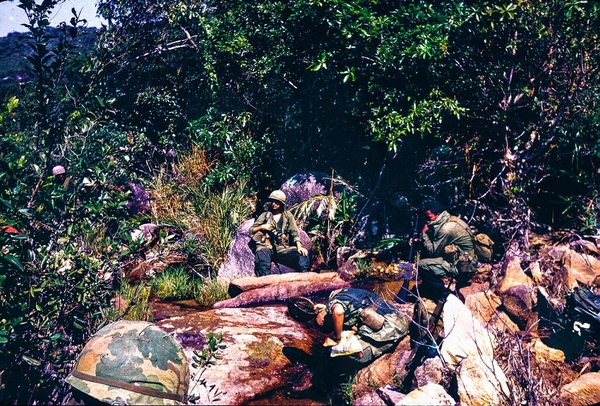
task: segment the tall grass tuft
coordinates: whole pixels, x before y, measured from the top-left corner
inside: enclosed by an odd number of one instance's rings
[[[152,208],[152,215],[157,222],[171,224],[181,230],[184,235],[193,235],[197,243],[200,260],[194,265],[204,268],[199,270],[204,275],[213,276],[225,260],[229,246],[239,225],[250,217],[254,209],[252,201],[249,197],[246,180],[240,180],[233,184],[224,186],[218,191],[211,190],[202,183],[202,177],[209,171],[211,166],[202,151],[194,147],[187,155],[181,157],[180,162],[170,175],[163,171],[154,178],[152,192],[153,201]]]
[[[202,233],[203,238],[200,245],[204,256],[212,269],[217,270],[225,261],[228,249],[237,229],[241,223],[250,217],[253,209],[246,192],[246,183],[242,182],[233,186],[225,186],[219,194],[206,193],[200,190],[192,191],[193,199],[193,206],[196,216],[201,219]]]
[[[193,298],[197,282],[184,267],[178,266],[176,267],[169,267],[152,280],[153,295],[160,299],[188,299]]]
[[[126,303],[126,308],[121,318],[126,320],[147,321],[153,321],[152,310],[152,306],[149,301],[151,294],[152,288],[145,283],[131,284],[126,280],[122,279],[120,285],[120,287],[117,293]]]
[[[197,289],[195,293],[195,298],[199,305],[206,307],[210,307],[216,302],[230,298],[228,291],[228,283],[219,281],[215,278],[204,278],[202,282],[197,285]]]
[[[152,294],[159,299],[194,299],[198,302],[200,306],[209,307],[216,302],[230,297],[227,291],[228,287],[227,283],[218,281],[216,278],[211,278],[193,275],[182,266],[169,268],[156,277],[152,283]]]

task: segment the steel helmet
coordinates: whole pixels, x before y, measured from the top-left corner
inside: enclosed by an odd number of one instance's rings
[[[187,359],[180,344],[164,331],[153,324],[148,322],[122,320],[110,324],[99,330],[88,342],[83,349],[71,374],[66,378],[66,382],[82,392],[102,402],[113,404],[177,405],[186,403],[189,380],[189,367]]]
[[[315,308],[315,304],[309,299],[305,297],[293,297],[288,299],[288,311],[291,317],[298,321],[303,322],[307,322],[311,320],[316,317],[317,312]]]
[[[52,167],[52,175],[55,176],[66,173],[66,171],[64,167],[60,165],[59,165]]]
[[[274,190],[269,196],[269,200],[274,200],[281,203],[283,205],[285,205],[286,201],[286,195],[280,190]]]

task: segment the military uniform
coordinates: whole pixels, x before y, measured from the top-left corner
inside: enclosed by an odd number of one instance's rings
[[[448,277],[470,277],[477,269],[477,257],[474,251],[474,237],[468,225],[460,218],[450,215],[447,211],[443,211],[437,218],[427,224],[429,230],[421,235],[423,249],[425,258],[418,260],[418,268],[420,277],[423,281],[421,294],[436,301],[443,292],[444,288],[441,278]]]
[[[298,272],[307,272],[310,268],[310,258],[299,253],[296,245],[300,240],[299,230],[292,214],[288,211],[283,211],[281,217],[278,222],[274,221],[273,215],[270,211],[266,211],[260,215],[252,226],[253,228],[270,223],[274,226],[271,232],[267,232],[259,231],[254,234],[252,241],[252,247],[255,257],[255,272],[257,276],[263,276],[271,273],[271,262],[275,262],[286,266],[293,269]]]
[[[357,329],[356,335],[363,348],[361,357],[355,354],[348,357],[358,363],[363,365],[371,362],[383,354],[392,350],[408,333],[408,322],[404,315],[391,305],[373,293],[362,289],[346,288],[338,292],[334,291],[330,296],[326,307],[328,314],[332,314],[332,309],[335,304],[340,304],[344,310],[344,319],[343,326],[345,330]],[[364,313],[365,308],[374,310],[381,322],[374,324],[367,322]]]

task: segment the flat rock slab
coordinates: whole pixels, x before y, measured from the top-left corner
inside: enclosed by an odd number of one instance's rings
[[[222,359],[218,360],[199,377],[200,372],[197,368],[191,367],[192,374],[197,376],[191,380],[189,394],[199,396],[197,404],[241,404],[263,396],[274,390],[288,386],[290,382],[295,382],[301,379],[310,379],[310,373],[306,370],[300,370],[283,353],[284,347],[292,347],[308,354],[314,353],[323,341],[324,337],[317,329],[310,329],[294,320],[288,315],[286,306],[278,304],[251,308],[230,308],[209,310],[163,320],[156,324],[169,333],[174,333],[175,338],[182,344],[188,360],[192,363],[194,350],[200,351],[204,345],[206,335],[210,332],[223,334],[222,344],[226,346],[221,352]],[[213,384],[215,389],[208,390]],[[206,380],[203,385],[201,379]]]
[[[285,300],[295,296],[302,296],[318,292],[331,291],[338,289],[350,287],[349,283],[343,280],[334,272],[323,274],[319,274],[312,272],[300,273],[281,275],[267,275],[269,276],[243,278],[244,283],[237,286],[230,285],[229,292],[241,292],[234,297],[213,304],[213,308],[231,308]],[[248,290],[241,291],[242,288]]]

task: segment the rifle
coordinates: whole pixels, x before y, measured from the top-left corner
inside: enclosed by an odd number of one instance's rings
[[[431,352],[432,349],[436,348],[439,336],[439,332],[436,331],[441,315],[442,310],[447,300],[448,295],[452,292],[449,287],[445,289],[444,293],[439,299],[433,314],[433,319],[425,333],[421,333],[416,342],[415,346],[411,351],[409,360],[402,371],[398,375],[399,382],[402,382],[402,387],[405,387],[407,383],[406,380],[413,374],[415,369],[424,362],[425,359],[432,357]]]
[[[407,295],[409,291],[409,286],[410,280],[412,276],[412,263],[414,259],[415,253],[415,247],[416,243],[415,241],[418,236],[418,222],[419,218],[418,213],[415,213],[413,220],[413,234],[412,234],[410,247],[408,259],[409,264],[411,264],[409,269],[408,267],[404,268],[404,281],[402,286],[396,296],[396,301],[400,303],[407,303]]]

